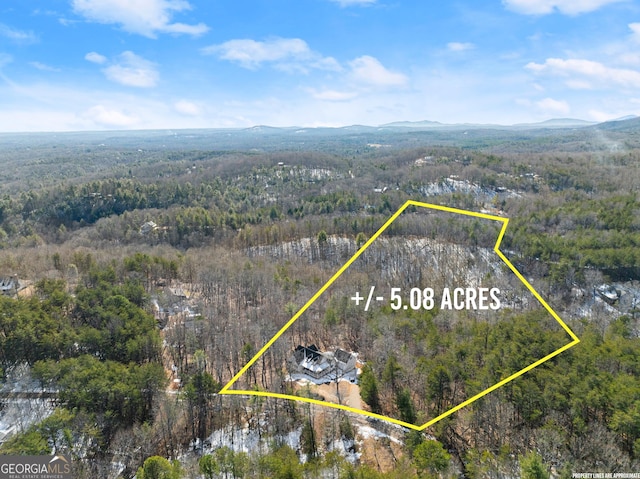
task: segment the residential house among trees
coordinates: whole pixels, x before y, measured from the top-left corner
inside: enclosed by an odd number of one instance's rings
[[[288,362],[289,372],[292,374],[299,374],[326,382],[334,381],[345,376],[351,372],[355,372],[356,366],[356,356],[353,354],[339,348],[334,352],[329,351],[325,352],[320,351],[314,343],[310,346],[306,346],[298,345],[294,351]]]
[[[12,296],[16,295],[20,287],[20,283],[16,275],[9,277],[0,277],[0,292],[5,295]]]
[[[356,368],[356,356],[351,353],[341,349],[337,349],[334,354],[336,361],[336,366],[339,371],[339,376],[343,376],[350,372]]]

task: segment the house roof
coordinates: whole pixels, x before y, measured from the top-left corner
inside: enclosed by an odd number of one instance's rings
[[[10,290],[18,287],[17,280],[13,277],[6,277],[4,278],[0,278],[0,290],[1,290],[5,291]]]
[[[300,345],[297,346],[294,352],[294,356],[297,363],[300,364],[306,360],[316,361],[322,355],[317,347],[313,343],[311,346],[307,347]]]
[[[300,365],[302,368],[306,369],[315,373],[320,373],[328,371],[332,369],[330,364],[323,355],[315,358],[308,357],[304,359]]]
[[[338,348],[335,352],[334,356],[339,362],[344,363],[348,363],[351,358],[352,358],[352,354],[344,350]]]

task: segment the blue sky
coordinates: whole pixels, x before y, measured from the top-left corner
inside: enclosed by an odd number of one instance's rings
[[[602,121],[640,112],[640,2],[632,0],[477,0],[441,2],[390,0],[41,0],[3,0],[0,6],[0,131],[47,131],[213,127],[246,127],[261,124],[277,126],[340,126],[354,124],[376,125],[399,120],[514,124],[563,117]]]

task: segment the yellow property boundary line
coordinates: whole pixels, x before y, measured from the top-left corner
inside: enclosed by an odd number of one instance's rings
[[[497,216],[438,205],[409,200],[394,213],[375,233],[305,304],[220,391],[219,394],[236,395],[248,395],[279,398],[305,402],[347,411],[391,422],[409,428],[420,431],[426,428],[520,376],[577,344],[581,341],[499,249],[510,219]],[[502,227],[494,248],[495,252],[509,268],[567,333],[572,338],[571,342],[477,394],[443,413],[424,424],[419,426],[396,419],[343,405],[309,398],[263,391],[239,390],[232,390],[231,387],[266,351],[338,278],[409,206],[420,207],[502,222]]]

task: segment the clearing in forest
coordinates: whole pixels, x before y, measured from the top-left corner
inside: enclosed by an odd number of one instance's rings
[[[221,390],[220,394],[249,395],[282,398],[318,404],[389,421],[413,429],[422,430],[501,387],[575,345],[580,340],[500,250],[509,219],[499,216],[407,200],[351,257],[273,336]],[[515,385],[509,394],[524,394]],[[321,252],[332,247],[328,242],[321,245]]]

